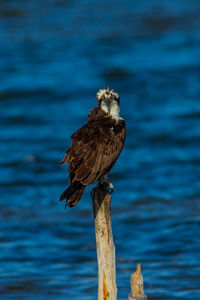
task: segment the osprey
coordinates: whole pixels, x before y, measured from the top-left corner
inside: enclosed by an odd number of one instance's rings
[[[68,172],[70,175],[70,186],[61,194],[60,201],[66,199],[66,206],[72,207],[80,201],[86,186],[87,186],[97,181],[105,180],[105,175],[111,170],[122,150],[124,144],[126,133],[126,128],[125,121],[119,116],[120,110],[119,106],[120,102],[119,94],[105,87],[97,92],[96,98],[98,102],[98,106],[92,109],[88,116],[88,123],[75,132],[71,137],[73,141],[60,164],[62,165],[69,163]]]

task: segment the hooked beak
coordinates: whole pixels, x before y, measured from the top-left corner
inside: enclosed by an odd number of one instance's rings
[[[110,105],[111,101],[110,99],[105,99],[107,100],[104,100],[108,106]]]
[[[110,108],[111,100],[110,99],[106,99],[104,100],[107,106],[109,112],[110,114]]]

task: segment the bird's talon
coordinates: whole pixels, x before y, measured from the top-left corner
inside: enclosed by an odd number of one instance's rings
[[[114,187],[112,183],[110,181],[109,184],[109,191],[111,195],[114,191]]]
[[[112,194],[114,190],[114,186],[113,185],[107,178],[107,176],[105,176],[101,178],[99,182],[100,186],[103,186],[104,183],[108,184],[107,185],[107,189],[110,194]]]

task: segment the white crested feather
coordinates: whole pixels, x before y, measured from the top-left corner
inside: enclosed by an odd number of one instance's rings
[[[110,104],[110,105],[109,107],[105,101],[102,101],[101,104],[101,108],[104,112],[108,113],[111,117],[117,121],[120,119],[120,109],[118,104],[116,100],[112,100]]]
[[[110,105],[110,110],[109,114],[111,115],[114,120],[115,118],[117,122],[118,121],[120,117],[120,109],[118,104],[117,101],[113,100]]]
[[[119,94],[116,92],[113,91],[115,90],[110,90],[107,88],[103,88],[105,89],[100,89],[97,93],[96,97],[99,102],[104,95],[105,99],[111,99],[111,97],[115,97],[117,99],[119,98]]]
[[[109,113],[109,109],[107,104],[105,103],[107,102],[102,101],[101,104],[101,108],[104,112]]]

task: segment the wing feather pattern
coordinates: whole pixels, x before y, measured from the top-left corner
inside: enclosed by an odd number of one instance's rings
[[[125,130],[125,123],[121,121],[121,125],[116,126],[115,132],[107,128],[111,124],[102,124],[101,120],[97,121],[92,120],[81,128],[76,132],[72,136],[73,142],[66,155],[64,159],[63,158],[64,163],[70,161],[69,164],[68,172],[73,174],[73,182],[78,181],[84,185],[88,185],[100,179],[100,177],[104,175],[111,169],[120,153],[123,147],[124,142]],[[123,131],[119,137],[117,130],[120,126],[120,132]]]
[[[71,185],[74,195],[76,192],[78,196],[72,199],[71,191],[68,187],[61,198],[62,201],[65,195],[67,199],[67,205],[72,206],[79,202],[85,186],[89,185],[100,179],[103,176],[110,171],[122,150],[124,143],[126,132],[125,120],[121,119],[117,122],[110,118],[95,118],[98,111],[94,110],[93,114],[89,118],[88,123],[74,133],[71,137],[73,141],[61,163],[66,165],[69,161],[68,173],[70,173]]]

